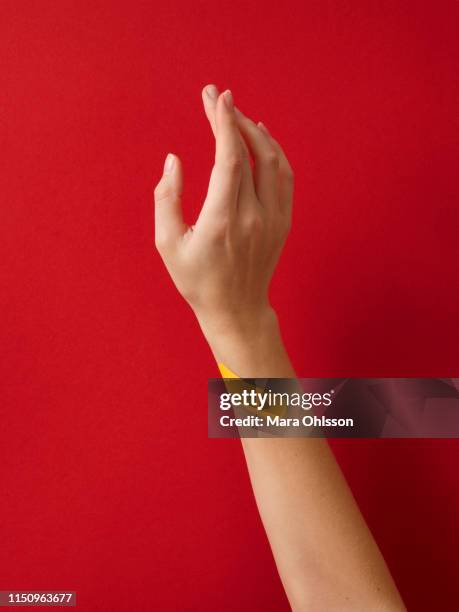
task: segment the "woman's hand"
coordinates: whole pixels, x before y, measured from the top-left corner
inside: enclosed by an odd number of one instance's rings
[[[247,339],[251,333],[271,325],[275,316],[269,304],[268,291],[271,278],[290,227],[293,189],[293,174],[286,157],[281,148],[261,123],[257,125],[235,108],[231,92],[227,91],[219,95],[215,86],[209,85],[203,91],[204,108],[216,139],[215,163],[211,173],[207,195],[196,224],[189,228],[183,221],[181,201],[183,180],[181,162],[177,156],[169,154],[166,159],[163,175],[155,190],[155,237],[156,245],[179,291],[193,309],[209,342],[214,349],[216,336],[243,333]]]

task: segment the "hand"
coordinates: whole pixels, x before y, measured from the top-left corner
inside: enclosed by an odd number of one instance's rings
[[[246,332],[256,329],[273,315],[268,296],[269,284],[290,227],[293,187],[293,173],[283,151],[261,123],[257,125],[234,107],[231,91],[220,94],[211,84],[203,90],[204,107],[216,140],[215,162],[210,178],[208,192],[195,226],[188,227],[183,220],[181,202],[183,179],[181,162],[177,156],[169,154],[166,159],[163,176],[155,189],[155,237],[156,245],[177,288],[193,309],[207,337],[236,329]],[[252,171],[250,157],[254,161]]]

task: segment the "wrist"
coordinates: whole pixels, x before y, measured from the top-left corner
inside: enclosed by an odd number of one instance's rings
[[[277,315],[272,307],[268,304],[251,312],[247,310],[243,313],[229,313],[197,314],[198,321],[217,362],[222,363],[240,376],[248,378],[287,377],[295,376],[291,366],[282,341]]]
[[[240,340],[246,343],[257,341],[263,336],[272,335],[279,329],[277,316],[273,308],[268,304],[252,310],[246,310],[243,312],[205,312],[195,313],[203,333],[211,348],[215,345],[232,339],[233,341]]]

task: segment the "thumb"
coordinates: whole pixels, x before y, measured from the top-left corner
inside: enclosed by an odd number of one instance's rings
[[[154,192],[155,206],[155,242],[158,249],[173,243],[179,239],[186,232],[187,228],[183,220],[181,201],[183,182],[183,174],[181,162],[177,156],[169,153],[166,158],[164,166],[163,176],[157,185]]]

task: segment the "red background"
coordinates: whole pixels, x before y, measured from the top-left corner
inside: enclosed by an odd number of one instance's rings
[[[255,119],[264,121],[289,154],[297,179],[294,226],[272,290],[297,372],[304,376],[363,375],[458,376],[458,82],[458,2],[284,2],[280,3],[27,0],[2,1],[0,8],[0,242],[1,304],[0,589],[76,590],[81,610],[284,610],[288,608],[254,504],[238,441],[206,440],[206,378],[217,375],[212,357],[186,304],[177,295],[153,247],[152,192],[168,150],[180,154],[186,170],[186,210],[191,221],[199,208],[212,162],[212,139],[201,108],[200,89],[207,81],[231,88],[240,107]],[[459,493],[459,441],[379,441],[334,442],[333,447],[411,610],[449,610],[456,606]]]

